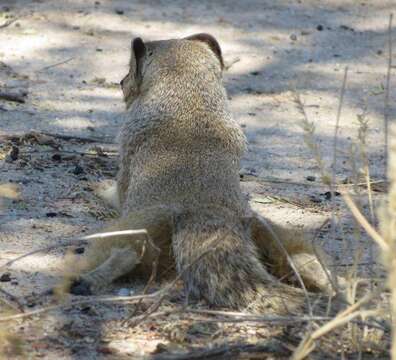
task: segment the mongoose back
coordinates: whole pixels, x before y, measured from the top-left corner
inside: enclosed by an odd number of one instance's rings
[[[126,108],[120,136],[120,168],[117,180],[117,188],[110,202],[119,207],[120,219],[109,229],[146,229],[155,246],[147,246],[144,235],[139,234],[94,241],[87,251],[87,266],[84,273],[72,284],[71,291],[77,295],[99,290],[117,278],[140,268],[149,273],[155,254],[154,247],[160,248],[160,272],[172,264],[183,279],[187,293],[192,298],[203,299],[212,305],[263,312],[281,313],[294,310],[303,303],[302,291],[290,285],[281,283],[276,277],[291,274],[290,261],[294,262],[307,287],[330,291],[330,283],[313,250],[301,236],[269,223],[251,210],[240,189],[239,180],[240,159],[246,148],[246,139],[241,129],[232,117],[228,105],[226,92],[222,83],[223,59],[219,44],[210,34],[198,34],[186,38],[147,42],[137,38],[132,41],[129,72],[121,82]]]

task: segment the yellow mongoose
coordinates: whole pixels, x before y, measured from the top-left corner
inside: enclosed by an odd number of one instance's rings
[[[292,273],[283,248],[287,250],[307,286],[330,291],[330,283],[313,250],[300,235],[269,223],[251,210],[240,189],[239,178],[240,159],[246,148],[245,135],[230,114],[225,90],[222,83],[223,58],[219,44],[210,34],[199,34],[184,38],[143,43],[140,38],[133,39],[129,72],[121,83],[127,108],[120,136],[120,168],[117,181],[117,194],[110,200],[119,207],[121,218],[111,229],[146,229],[150,237],[160,250],[160,272],[172,263],[184,281],[186,290],[191,297],[206,300],[209,304],[256,311],[281,313],[295,308],[303,302],[302,292],[297,288],[281,283],[275,278]],[[137,234],[133,236],[120,236],[114,239],[95,240],[88,249],[86,270],[72,286],[71,291],[77,295],[98,290],[117,278],[139,268],[149,273],[155,256],[153,249],[145,243],[145,236]]]

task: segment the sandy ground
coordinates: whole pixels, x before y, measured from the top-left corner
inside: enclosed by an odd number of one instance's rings
[[[54,1],[15,1],[1,0],[0,5],[0,91],[17,93],[26,100],[21,104],[0,99],[0,184],[15,184],[20,191],[19,197],[9,191],[0,198],[0,264],[28,251],[57,243],[64,238],[97,229],[112,213],[97,202],[92,192],[92,183],[114,178],[116,171],[116,137],[120,124],[119,115],[124,109],[118,84],[126,72],[131,38],[139,36],[146,40],[186,36],[198,32],[210,32],[220,41],[228,68],[223,77],[233,113],[248,137],[249,149],[242,161],[243,187],[250,196],[252,205],[265,216],[313,231],[329,218],[331,206],[316,161],[305,143],[301,126],[303,117],[294,96],[299,94],[308,118],[315,126],[315,135],[326,168],[331,171],[334,131],[340,90],[346,65],[349,70],[339,129],[336,174],[339,183],[349,183],[361,167],[357,117],[365,112],[368,123],[366,151],[368,155],[372,181],[384,180],[384,136],[383,115],[388,54],[386,45],[389,13],[396,10],[395,1],[374,1],[308,0],[286,1],[249,0],[245,1],[151,1],[90,1],[76,0]],[[86,310],[78,308],[46,316],[44,320],[19,323],[12,328],[25,337],[31,357],[58,358],[98,358],[108,353],[112,356],[146,356],[162,343],[174,343],[168,332],[154,324],[130,330],[116,327],[125,310],[103,305],[94,305]],[[65,252],[59,250],[48,254],[36,254],[17,263],[8,272],[12,280],[0,282],[2,287],[19,298],[24,306],[33,308],[48,301],[34,296],[58,282]],[[367,239],[363,234],[359,242],[352,237],[354,224],[338,196],[335,202],[340,214],[336,238],[331,238],[326,227],[319,236],[334,261],[334,268],[344,273],[353,260],[354,249],[362,247],[364,251],[359,268],[363,277],[372,263]],[[67,135],[98,140],[94,143],[76,139],[22,136],[32,131]],[[266,328],[240,330],[244,340],[258,337]],[[396,87],[392,81],[390,95],[390,119],[395,118]],[[364,188],[360,188],[363,210],[369,214]],[[378,203],[383,193],[377,185],[373,202]],[[98,327],[97,314],[111,314]],[[6,139],[13,135],[22,137],[21,141]]]

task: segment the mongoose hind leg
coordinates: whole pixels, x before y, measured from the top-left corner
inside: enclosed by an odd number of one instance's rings
[[[89,272],[80,276],[71,286],[70,292],[76,295],[89,295],[99,291],[120,277],[129,273],[139,264],[140,260],[136,252],[131,248],[113,248],[108,259],[101,264],[96,268]]]
[[[312,243],[307,240],[303,231],[296,229],[287,228],[263,218],[258,214],[254,213],[251,219],[251,227],[252,237],[264,262],[268,263],[277,277],[282,279],[295,278],[294,272],[290,265],[285,252],[286,251],[303,280],[306,287],[311,290],[319,290],[331,295],[335,294],[333,279],[333,275],[326,265],[324,252],[319,248],[314,248]],[[343,279],[338,276],[338,282],[342,285]]]
[[[171,262],[170,249],[172,226],[172,213],[173,209],[165,206],[155,206],[130,213],[126,216],[114,222],[114,224],[106,228],[104,232],[113,232],[123,230],[146,230],[130,234],[120,234],[106,238],[92,239],[84,255],[79,273],[72,284],[70,291],[77,295],[87,295],[103,288],[118,278],[132,272],[138,264],[139,270],[149,277],[155,262],[159,262],[159,272],[169,268]]]

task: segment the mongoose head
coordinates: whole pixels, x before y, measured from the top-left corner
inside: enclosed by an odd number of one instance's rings
[[[217,41],[213,36],[203,33],[199,33],[185,38],[156,41],[144,43],[141,38],[135,38],[131,43],[131,54],[128,74],[121,80],[121,85],[127,109],[139,95],[146,90],[161,77],[163,79],[168,77],[170,82],[184,73],[192,73],[191,69],[202,73],[211,72],[221,80],[222,72],[224,65],[221,49]]]

